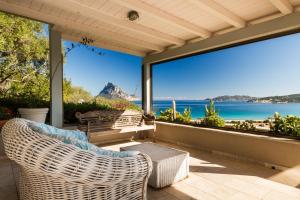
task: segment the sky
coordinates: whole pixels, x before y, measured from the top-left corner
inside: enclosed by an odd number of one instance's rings
[[[160,64],[154,65],[153,72],[153,92],[154,98],[196,99],[210,98],[222,95],[247,95],[259,97],[300,93],[300,33],[282,37],[226,49]],[[72,80],[73,85],[81,86],[90,91],[93,95],[97,95],[108,81],[118,85],[128,93],[133,94],[137,86],[137,96],[140,96],[141,86],[141,66],[142,58],[121,53],[101,49],[97,49],[105,54],[100,56],[83,48],[76,48],[68,55],[64,70],[65,77]],[[70,45],[69,41],[64,43],[66,46]]]
[[[64,67],[64,75],[66,79],[71,79],[73,85],[81,86],[92,93],[94,95],[98,95],[103,88],[107,82],[111,82],[119,86],[126,92],[129,94],[134,94],[137,87],[137,91],[136,95],[140,97],[141,83],[141,72],[142,58],[140,57],[98,48],[96,52],[100,52],[104,55],[98,55],[90,50],[88,50],[84,47],[77,47],[68,53]],[[70,46],[71,42],[65,41],[64,43],[65,47]]]

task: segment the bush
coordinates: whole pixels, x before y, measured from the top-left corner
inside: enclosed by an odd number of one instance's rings
[[[157,116],[157,120],[171,122],[173,121],[173,110],[170,108],[165,109],[164,111],[160,111],[160,113],[158,117]]]
[[[142,110],[141,107],[140,107],[132,102],[124,99],[109,99],[102,97],[96,97],[94,101],[96,104],[106,106],[111,107],[111,109],[116,110],[124,110],[128,109],[135,110]]]
[[[211,127],[224,127],[225,125],[225,120],[220,117],[218,112],[215,109],[214,101],[212,100],[210,100],[210,104],[209,106],[205,105],[205,116],[201,122],[201,125]]]
[[[277,134],[289,135],[294,136],[300,136],[300,118],[295,116],[289,115],[288,115],[285,117],[281,117],[281,115],[280,114],[276,112],[274,115],[274,117],[273,122],[270,122],[270,126],[271,130],[272,131]]]
[[[217,115],[212,115],[214,116],[207,116],[201,121],[201,125],[203,126],[212,127],[223,127],[225,126],[225,122],[222,118]]]
[[[174,121],[173,116],[173,110],[172,108],[168,108],[164,111],[160,111],[160,115],[157,118],[157,120],[169,122],[174,122],[186,124],[190,123],[192,118],[191,113],[191,109],[189,108],[185,108],[183,113],[181,114],[180,112],[176,112],[176,118]]]
[[[267,119],[262,122],[267,124],[271,122],[269,121],[271,120]]]
[[[139,106],[131,102],[124,100],[114,100],[102,98],[96,98],[96,100],[92,102],[82,103],[64,103],[64,117],[65,123],[75,123],[78,121],[75,116],[75,113],[78,112],[84,113],[89,111],[100,110],[127,110],[125,109],[142,110]],[[0,105],[11,110],[15,117],[18,112],[18,108],[50,108],[50,102],[34,98],[23,98],[19,97],[17,98],[4,98],[0,99]],[[48,112],[47,123],[49,120],[49,114]],[[0,115],[1,118],[1,112]]]
[[[18,108],[50,108],[50,102],[48,101],[40,100],[36,98],[27,98],[17,97],[15,98],[1,98],[0,101],[0,105],[9,109],[16,115],[17,112],[18,114]]]
[[[78,120],[75,116],[75,113],[78,112],[84,113],[89,111],[102,110],[113,110],[111,109],[113,108],[108,105],[98,104],[94,102],[95,103],[64,103],[64,119],[65,123],[74,123],[78,122]]]
[[[191,109],[189,108],[185,108],[183,113],[182,114],[180,113],[176,116],[176,120],[175,121],[179,123],[182,123],[187,124],[191,122],[192,118],[191,113]]]
[[[255,127],[252,120],[248,120],[241,122],[242,121],[238,121],[234,123],[233,128],[239,130],[253,131],[257,129]]]

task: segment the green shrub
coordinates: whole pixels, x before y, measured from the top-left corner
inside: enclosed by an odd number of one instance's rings
[[[181,113],[177,114],[176,119],[175,121],[179,123],[187,124],[191,122],[192,118],[191,113],[191,109],[189,108],[185,108],[182,114]]]
[[[288,115],[285,117],[281,117],[281,115],[280,114],[276,112],[274,115],[274,118],[273,122],[270,122],[270,126],[271,130],[272,131],[277,134],[289,135],[294,136],[300,136],[300,118],[295,116],[289,115]]]
[[[212,116],[207,116],[201,121],[201,125],[209,127],[223,127],[225,126],[225,122],[220,116],[214,115]]]
[[[128,109],[137,110],[143,110],[139,106],[132,102],[124,99],[109,99],[102,97],[96,97],[94,101],[96,104],[100,105],[104,105],[110,107],[115,110],[124,110]]]
[[[173,121],[173,110],[170,108],[165,109],[164,111],[160,111],[160,113],[158,117],[157,116],[157,120],[171,122]]]
[[[41,100],[37,98],[30,98],[16,97],[14,98],[0,98],[0,102],[1,106],[4,106],[10,108],[14,110],[18,108],[45,108],[50,107],[50,103],[49,101]]]
[[[233,128],[239,130],[253,131],[257,129],[255,127],[252,120],[248,120],[241,122],[242,121],[238,121],[234,123]]]
[[[12,98],[0,98],[0,105],[9,109],[13,113],[13,117],[19,117],[18,112],[18,108],[50,108],[50,102],[33,97],[29,98],[29,97],[16,97]],[[49,122],[50,117],[50,113],[49,111],[46,118],[46,122]]]
[[[201,125],[211,127],[224,127],[225,125],[225,120],[220,117],[218,112],[215,109],[214,101],[212,100],[210,100],[210,104],[209,106],[205,105],[205,116],[201,122]]]
[[[187,124],[190,123],[192,118],[191,113],[191,109],[189,108],[185,108],[182,114],[180,112],[176,112],[176,118],[174,121],[173,116],[173,110],[172,108],[168,108],[165,110],[160,112],[159,117],[158,115],[157,120],[169,122],[174,122]]]
[[[64,103],[64,119],[65,123],[74,123],[78,122],[78,120],[75,116],[75,113],[78,112],[84,113],[89,111],[102,110],[113,110],[111,109],[113,108],[108,105],[98,104],[94,102],[92,103]]]
[[[118,99],[119,100],[114,100],[102,98],[96,98],[96,100],[92,102],[80,103],[64,103],[64,119],[65,123],[75,123],[78,121],[75,116],[75,113],[78,112],[84,113],[89,111],[98,110],[124,110],[128,109],[141,110],[141,108],[137,105],[132,102],[127,101]],[[14,117],[18,112],[18,108],[50,108],[50,102],[42,100],[35,98],[26,98],[19,97],[15,98],[0,98],[0,105],[9,109],[14,113]],[[46,121],[49,122],[49,112]]]
[[[28,98],[17,97],[13,98],[0,98],[0,105],[9,109],[13,112],[15,116],[18,112],[18,108],[50,108],[50,102],[48,101],[40,100],[36,98]]]

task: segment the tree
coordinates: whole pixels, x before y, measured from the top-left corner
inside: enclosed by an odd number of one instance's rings
[[[49,82],[47,77],[49,76],[48,63],[48,40],[43,31],[43,24],[39,22],[30,20],[12,15],[0,12],[0,90],[1,94],[6,96],[24,93],[30,94],[41,95],[40,98],[49,98]]]
[[[77,103],[90,102],[93,98],[93,97],[90,92],[86,91],[84,88],[76,86],[72,86],[71,80],[64,79],[63,90],[64,88],[64,102],[71,103]]]
[[[49,101],[50,99],[50,91],[49,58],[49,43],[48,38],[44,31],[44,24],[39,22],[0,12],[0,97],[7,97],[5,98],[15,97],[32,98]],[[80,87],[73,87],[70,80],[64,79],[63,83],[64,91],[64,100],[67,102],[72,102],[76,103],[84,101],[90,101],[93,97],[89,92]],[[89,46],[94,41],[86,37],[83,37],[81,42],[76,44],[72,43],[70,47],[63,49],[64,62],[65,62],[67,54],[77,47],[83,47],[98,55],[102,55],[103,53]]]

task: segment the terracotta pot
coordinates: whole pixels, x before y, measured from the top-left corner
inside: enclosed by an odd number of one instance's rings
[[[45,123],[46,117],[49,110],[49,108],[19,108],[18,111],[20,114],[22,118],[37,122],[41,123]]]

